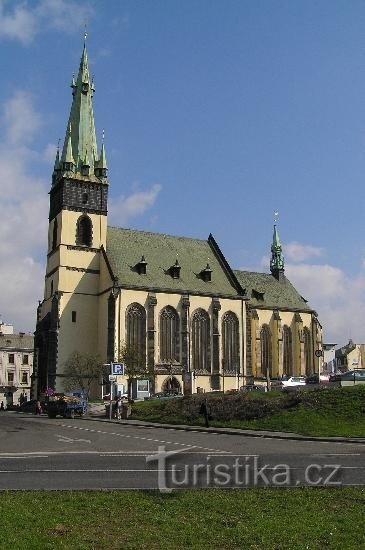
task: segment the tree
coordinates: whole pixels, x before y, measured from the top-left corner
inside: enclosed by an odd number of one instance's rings
[[[65,381],[64,385],[66,390],[69,391],[77,389],[81,389],[85,394],[89,396],[92,387],[95,382],[100,380],[104,371],[104,366],[99,357],[91,354],[84,354],[74,351],[65,363]]]
[[[125,365],[125,374],[128,380],[128,399],[131,400],[131,395],[132,383],[134,379],[145,379],[148,375],[146,368],[146,359],[144,354],[135,346],[128,344],[121,344],[120,348],[119,357],[119,361]]]

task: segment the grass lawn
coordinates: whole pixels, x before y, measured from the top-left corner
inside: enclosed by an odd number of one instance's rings
[[[189,548],[236,549],[242,548],[265,549],[278,549],[365,548],[365,533],[363,515],[365,504],[365,489],[352,487],[340,488],[266,489],[185,491],[163,496],[157,492],[1,492],[0,497],[1,531],[0,538],[0,549],[105,549],[138,548],[159,549]]]
[[[217,396],[213,394],[205,394],[212,417],[210,421],[210,426],[255,429],[291,432],[305,435],[330,436],[365,437],[365,385],[353,387],[324,389],[306,391],[297,391],[287,394],[275,391],[264,394],[239,394]],[[189,398],[153,400],[135,403],[132,410],[132,419],[199,425],[204,425],[204,420],[198,409],[204,397],[194,396]]]

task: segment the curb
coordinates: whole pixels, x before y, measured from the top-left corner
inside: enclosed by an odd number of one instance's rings
[[[360,438],[337,436],[333,437],[317,436],[309,436],[285,432],[260,431],[254,430],[247,430],[231,428],[207,427],[191,425],[168,424],[162,423],[134,420],[117,420],[101,417],[94,417],[88,416],[83,418],[85,420],[97,421],[115,424],[119,424],[137,427],[148,427],[170,429],[185,431],[203,432],[246,437],[255,437],[271,439],[280,439],[304,441],[313,441],[333,443],[353,443],[365,445],[365,438]]]

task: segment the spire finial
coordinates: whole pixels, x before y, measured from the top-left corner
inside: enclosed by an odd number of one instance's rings
[[[279,218],[279,212],[280,211],[276,210],[274,212],[274,224],[276,225]]]
[[[87,28],[87,22],[85,18],[84,27],[84,46],[86,45],[87,35],[88,37]]]
[[[61,138],[58,138],[57,147],[57,151],[59,155],[60,148],[60,144]]]

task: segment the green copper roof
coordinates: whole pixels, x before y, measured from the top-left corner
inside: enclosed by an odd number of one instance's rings
[[[274,309],[293,309],[303,311],[313,311],[308,305],[306,301],[297,291],[285,276],[280,282],[271,274],[244,271],[234,270],[234,273],[243,288],[245,288],[249,301],[248,303],[254,307]]]
[[[270,267],[271,271],[284,270],[284,258],[282,252],[282,247],[280,242],[276,224],[274,226],[273,238],[273,242],[271,248],[271,252],[272,254],[270,263]]]
[[[118,279],[121,286],[171,291],[221,295],[237,296],[238,292],[230,281],[226,271],[207,240],[202,240],[134,230],[108,227],[107,236],[106,253],[114,274]],[[146,269],[146,275],[138,273],[136,266],[144,255],[147,264]],[[205,282],[200,274],[206,267],[208,263],[212,272],[210,282]],[[170,268],[177,265],[181,267],[179,278],[173,278]]]
[[[85,41],[82,54],[77,79],[73,78],[71,86],[73,98],[61,158],[61,168],[67,163],[73,163],[72,170],[77,177],[82,175],[82,166],[88,166],[91,179],[96,175],[105,178],[106,174],[105,169],[101,176],[99,168],[106,169],[106,161],[105,148],[103,144],[100,159],[98,156],[92,100],[95,89],[90,75]]]

